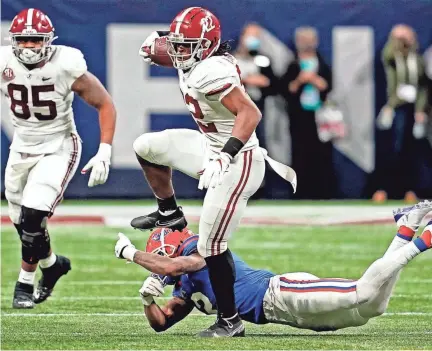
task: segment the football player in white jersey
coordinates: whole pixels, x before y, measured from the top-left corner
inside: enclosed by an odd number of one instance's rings
[[[181,209],[177,205],[171,180],[172,168],[199,179],[199,189],[207,189],[199,226],[198,253],[205,258],[218,308],[218,317],[215,324],[200,334],[205,337],[222,336],[238,336],[244,334],[244,328],[235,306],[233,285],[235,279],[232,255],[227,246],[227,240],[240,221],[248,200],[258,189],[263,181],[266,158],[271,165],[277,164],[259,146],[255,130],[261,118],[260,112],[243,88],[239,70],[234,57],[228,54],[229,46],[221,41],[220,21],[208,10],[198,7],[191,7],[180,12],[173,21],[168,32],[153,32],[141,47],[151,47],[159,36],[167,36],[168,51],[174,66],[178,71],[180,87],[185,103],[201,132],[184,129],[175,129],[143,134],[134,143],[134,148],[147,180],[158,202],[158,210],[146,216],[135,218],[131,224],[134,228],[147,229],[158,227],[167,227],[182,230],[187,224]],[[289,167],[279,164],[283,169],[282,175],[295,184],[295,174]],[[146,51],[140,49],[140,54],[146,62],[153,63]]]
[[[83,169],[82,174],[91,170],[88,186],[92,186],[105,183],[108,177],[111,153],[111,145],[115,128],[116,112],[110,96],[98,79],[88,71],[83,54],[77,49],[71,47],[52,45],[54,38],[54,28],[50,19],[41,10],[30,8],[22,11],[13,19],[10,29],[11,46],[0,47],[1,93],[6,96],[10,107],[10,117],[15,128],[5,175],[5,194],[8,201],[10,218],[16,228],[22,243],[22,259],[21,270],[15,288],[13,303],[13,308],[33,308],[35,303],[40,303],[49,297],[58,279],[72,268],[69,259],[53,253],[47,228],[47,220],[53,213],[55,208],[62,199],[66,187],[76,171],[81,155],[81,140],[77,133],[73,117],[72,104],[75,92],[98,110],[101,130],[101,141],[99,150]],[[34,280],[38,263],[42,271],[42,276],[36,292],[34,292]]]

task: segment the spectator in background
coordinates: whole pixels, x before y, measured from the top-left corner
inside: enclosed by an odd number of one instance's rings
[[[430,145],[432,148],[432,45],[424,52],[425,71],[427,79],[428,93],[428,107],[429,111],[428,116],[428,126],[426,134]]]
[[[377,176],[379,189],[373,194],[373,200],[379,202],[385,201],[388,195],[397,198],[405,197],[405,201],[413,203],[418,200],[415,192],[419,167],[420,144],[415,140],[425,138],[426,134],[427,83],[423,58],[418,52],[418,45],[416,35],[413,29],[407,25],[399,24],[394,27],[390,33],[389,38],[382,52],[382,61],[386,72],[388,100],[377,118],[377,125],[380,130],[390,130],[390,144],[386,148],[383,159],[377,163]]]
[[[241,78],[246,90],[251,98],[264,116],[264,111],[265,97],[277,94],[277,85],[278,81],[273,72],[270,59],[266,56],[259,53],[261,42],[261,28],[258,24],[252,23],[245,26],[241,35],[238,48],[234,54],[237,60],[241,73]],[[264,123],[260,123],[256,132],[262,146],[265,146],[264,133]]]
[[[335,183],[332,160],[332,142],[321,142],[318,136],[315,114],[322,106],[332,88],[332,74],[330,68],[324,61],[317,51],[318,41],[317,31],[311,27],[299,27],[295,33],[295,42],[296,50],[295,59],[289,64],[286,72],[281,79],[281,94],[285,97],[290,121],[290,128],[292,140],[292,151],[293,167],[297,172],[299,183],[296,197],[310,199],[328,199],[334,196]]]

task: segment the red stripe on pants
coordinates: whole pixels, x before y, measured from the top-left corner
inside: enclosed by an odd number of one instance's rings
[[[238,194],[237,193],[237,197],[234,201],[230,214],[223,230],[222,231],[221,235],[217,243],[217,253],[220,253],[220,248],[221,242],[225,234],[227,228],[235,211],[236,206],[239,199],[242,194],[245,187],[247,183],[250,173],[252,161],[252,155],[253,151],[252,149],[249,153],[249,163],[247,169],[246,177],[242,186]]]
[[[69,176],[71,172],[75,165],[77,159],[78,153],[78,142],[77,137],[73,134],[71,134],[72,139],[73,143],[73,150],[71,153],[70,159],[66,173],[61,184],[61,190],[59,194],[51,207],[50,213],[54,213],[53,212],[55,208],[61,200],[63,196],[64,192],[66,188],[65,186],[67,182]]]
[[[217,253],[216,249],[217,247],[216,242],[222,228],[225,220],[229,212],[232,203],[235,197],[237,192],[241,186],[242,183],[245,176],[247,165],[247,153],[251,151],[247,151],[243,153],[244,158],[244,162],[241,176],[238,184],[237,185],[228,202],[228,204],[225,210],[221,221],[214,237],[212,241],[212,245],[211,252],[212,250],[212,255],[216,255]]]

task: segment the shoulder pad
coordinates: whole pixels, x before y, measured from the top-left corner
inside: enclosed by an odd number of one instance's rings
[[[0,46],[0,74],[4,70],[7,64],[14,56],[12,48],[13,47],[9,45],[7,46]]]
[[[207,93],[215,87],[226,81],[234,82],[238,77],[238,75],[234,61],[229,60],[222,56],[213,56],[200,62],[194,67],[188,79],[188,84],[195,89],[203,93]]]
[[[84,57],[81,51],[78,49],[66,46],[55,46],[56,51],[53,55],[54,62],[58,62],[64,71],[74,78],[78,78],[87,71],[87,65]]]

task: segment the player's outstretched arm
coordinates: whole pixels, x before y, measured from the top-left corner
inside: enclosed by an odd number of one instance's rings
[[[98,78],[88,71],[77,79],[72,86],[72,91],[76,92],[80,97],[90,105],[98,109],[101,132],[101,143],[112,144],[115,129],[116,119],[116,111],[111,97]]]
[[[144,306],[144,311],[148,321],[151,327],[157,332],[161,332],[166,330],[175,324],[183,319],[193,310],[194,306],[192,302],[188,302],[184,300],[177,297],[174,297],[170,300],[162,307],[159,306],[154,302],[147,306]]]
[[[258,108],[246,93],[240,87],[236,87],[221,99],[222,104],[232,113],[236,116],[234,127],[232,132],[232,136],[239,140],[244,144],[247,142],[258,125],[262,116]]]
[[[193,254],[189,256],[183,256],[172,258],[161,256],[156,254],[148,253],[141,251],[137,251],[133,257],[133,262],[141,266],[154,273],[172,277],[184,274],[195,272],[201,269],[205,266],[205,260],[198,254]]]
[[[92,170],[88,185],[91,187],[100,184],[104,184],[108,178],[111,155],[111,146],[114,134],[116,121],[116,111],[111,97],[100,81],[94,75],[87,71],[72,84],[72,91],[76,92],[79,96],[89,104],[97,109],[99,113],[99,120],[101,133],[100,142],[100,146],[98,152],[86,165],[80,173],[84,174],[91,168]]]
[[[183,256],[172,258],[142,251],[137,250],[131,242],[123,233],[118,233],[118,240],[115,246],[115,253],[116,257],[129,260],[137,264],[154,273],[166,276],[178,276],[183,274],[195,272],[201,269],[205,266],[205,260],[198,254],[193,254],[189,256]]]

